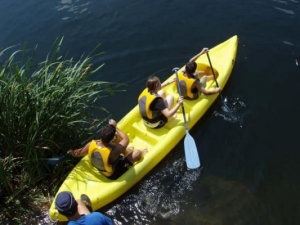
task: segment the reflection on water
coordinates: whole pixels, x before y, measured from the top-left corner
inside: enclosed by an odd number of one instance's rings
[[[73,13],[74,14],[79,14],[86,13],[90,13],[88,6],[92,3],[89,1],[84,1],[82,4],[82,1],[78,0],[62,0],[58,3],[60,3],[60,5],[56,7],[57,11],[66,11],[68,16],[65,16],[61,19],[65,20],[69,20]]]
[[[223,117],[224,120],[228,122],[235,123],[239,123],[240,127],[244,126],[243,125],[243,118],[245,117],[246,113],[245,108],[246,110],[246,104],[239,98],[234,98],[228,101],[226,97],[224,100],[224,101],[226,105],[226,109],[223,105],[221,108],[221,110],[217,110],[214,112],[214,116],[219,117]]]

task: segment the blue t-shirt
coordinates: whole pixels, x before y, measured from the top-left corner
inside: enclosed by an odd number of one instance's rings
[[[84,215],[79,219],[75,221],[70,221],[69,220],[68,225],[113,225],[111,219],[98,212],[93,212],[87,215]]]

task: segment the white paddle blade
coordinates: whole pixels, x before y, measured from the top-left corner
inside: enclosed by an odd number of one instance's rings
[[[184,144],[186,163],[188,168],[191,169],[195,169],[201,166],[200,161],[200,160],[195,142],[191,135],[190,135],[188,131],[187,130],[186,135],[184,140]]]

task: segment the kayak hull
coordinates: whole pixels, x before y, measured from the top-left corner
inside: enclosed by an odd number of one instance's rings
[[[164,127],[157,129],[152,129],[145,126],[141,118],[137,104],[122,120],[118,122],[118,128],[128,135],[130,142],[129,146],[134,146],[135,149],[148,149],[148,153],[144,155],[142,159],[129,169],[129,170],[116,180],[110,180],[101,174],[91,164],[87,156],[83,157],[70,173],[59,189],[57,194],[62,191],[71,191],[76,199],[79,199],[81,194],[87,194],[91,200],[93,210],[97,210],[113,201],[125,193],[138,182],[162,160],[178,143],[186,134],[185,126],[181,107],[177,112],[177,117],[169,121]],[[233,37],[209,50],[209,54],[220,88],[223,89],[231,74],[235,61],[238,43],[238,36]],[[218,94],[208,95],[201,94],[197,100],[184,100],[184,108],[189,129],[191,129],[203,115],[212,104],[218,96]],[[54,199],[48,213],[52,221],[67,221],[67,218],[59,214],[55,208]],[[206,55],[202,54],[196,61],[197,65],[197,70],[205,70],[209,68],[209,62]],[[163,88],[167,95],[172,94],[176,101],[179,96],[177,92],[176,82]],[[216,83],[213,81],[208,81],[206,87],[207,90],[216,88]],[[166,81],[172,81],[177,76],[173,73]]]

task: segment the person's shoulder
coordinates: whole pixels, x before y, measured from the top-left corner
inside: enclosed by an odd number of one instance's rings
[[[92,217],[94,221],[94,219],[100,222],[99,223],[99,224],[104,225],[112,225],[112,223],[111,219],[99,212],[93,212],[88,215],[91,219]]]
[[[163,98],[160,96],[156,96],[156,98],[152,101],[155,102],[163,101]]]
[[[165,105],[164,101],[162,97],[156,97],[158,98],[154,99],[153,104],[152,102],[153,105],[161,107]]]

